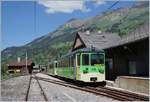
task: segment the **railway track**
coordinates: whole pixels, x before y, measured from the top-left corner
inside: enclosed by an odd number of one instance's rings
[[[40,89],[42,95],[45,101],[49,101],[48,100],[44,91],[38,79],[38,78],[35,77],[35,75],[31,75],[29,81],[28,87],[25,98],[25,101],[28,101],[29,97],[29,94],[32,80],[34,79],[32,78],[36,79],[38,85]]]
[[[103,89],[104,91],[108,91],[108,94],[110,92],[114,94],[117,94],[121,96],[121,95],[127,97],[129,97],[134,100],[135,99],[146,101],[150,100],[149,99],[149,97],[143,95],[135,94],[137,93],[126,92],[121,90],[111,89],[113,88],[104,87],[98,86],[100,87],[95,88],[100,91]]]
[[[149,97],[133,93],[130,93],[118,90],[105,87],[98,87],[94,88],[96,87],[91,87],[87,86],[83,87],[78,86],[72,83],[59,81],[57,80],[49,79],[38,77],[36,77],[37,79],[48,82],[64,86],[80,90],[92,93],[99,95],[105,96],[111,98],[121,101],[149,101]]]
[[[25,101],[28,101],[29,93],[31,82],[32,78],[30,74],[30,76],[29,82],[28,86],[25,98]]]
[[[130,93],[118,90],[114,89],[106,88],[108,87],[100,87],[96,88],[90,87],[86,87],[89,89],[94,90],[99,92],[103,92],[103,93],[107,94],[107,96],[118,100],[125,101],[147,101],[150,99],[148,97],[141,95],[139,95],[134,93]]]

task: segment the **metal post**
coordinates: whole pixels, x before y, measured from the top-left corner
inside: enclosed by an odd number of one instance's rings
[[[28,62],[27,61],[28,60],[27,55],[27,50],[26,52],[26,70],[28,70],[27,65]]]

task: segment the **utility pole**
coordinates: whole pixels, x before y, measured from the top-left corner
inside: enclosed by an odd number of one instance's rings
[[[27,54],[27,50],[26,53],[26,70],[28,70],[27,64],[28,62],[27,61],[28,59]]]

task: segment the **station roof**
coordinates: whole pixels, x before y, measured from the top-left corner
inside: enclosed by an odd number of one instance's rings
[[[7,66],[26,66],[26,60],[23,60],[19,62],[17,61],[12,61],[7,63]],[[29,65],[30,67],[33,63],[33,61],[29,60],[27,62],[28,67]]]
[[[144,39],[149,37],[149,24],[147,23],[142,25],[134,31],[127,34],[121,37],[116,33],[103,32],[101,33],[95,32],[97,33],[93,32],[89,33],[85,32],[78,32],[75,39],[73,46],[72,51],[82,48],[91,48],[91,46],[96,48],[97,49],[106,49],[119,46],[130,43]]]

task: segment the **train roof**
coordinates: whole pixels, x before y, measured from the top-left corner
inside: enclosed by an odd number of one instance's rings
[[[71,52],[73,53],[84,52],[94,52],[92,51],[96,52],[99,52],[104,53],[104,50],[99,50],[93,47],[89,48],[85,48],[79,49],[75,51]]]
[[[93,47],[89,48],[84,48],[76,50],[65,55],[60,58],[60,59],[68,56],[71,55],[78,53],[85,52],[93,52],[100,53],[104,53],[104,50],[99,50]]]

